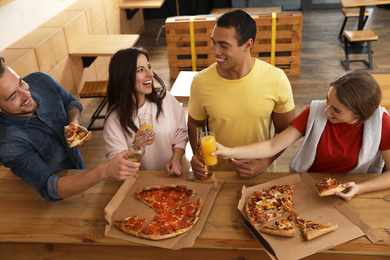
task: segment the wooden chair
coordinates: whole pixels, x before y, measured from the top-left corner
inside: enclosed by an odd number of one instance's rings
[[[344,16],[345,17],[341,28],[339,33],[339,37],[342,41],[343,39],[343,35],[344,29],[346,25],[348,18],[352,17],[356,18],[360,18],[359,17],[360,8],[342,8],[341,10]],[[365,10],[363,28],[367,21],[370,14],[368,10]]]
[[[87,81],[84,85],[82,90],[80,93],[80,98],[103,98],[103,99],[93,114],[91,118],[90,123],[88,127],[87,126],[88,130],[100,130],[104,128],[102,127],[98,127],[92,128],[92,126],[96,119],[101,119],[105,117],[104,115],[100,115],[100,114],[107,103],[107,86],[108,82],[106,81]]]
[[[372,30],[368,29],[367,30],[355,31],[344,31],[343,35],[344,37],[344,42],[345,60],[340,62],[346,70],[350,70],[350,62],[363,62],[368,68],[365,69],[373,69],[373,62],[372,55],[371,42],[378,40],[378,36]],[[369,61],[363,60],[350,60],[349,57],[350,54],[368,54]],[[363,46],[364,42],[367,42],[367,46]]]

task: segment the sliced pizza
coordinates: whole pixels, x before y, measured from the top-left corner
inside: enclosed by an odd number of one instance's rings
[[[336,225],[327,225],[309,220],[304,219],[299,217],[300,216],[295,216],[296,221],[298,225],[305,240],[308,241],[328,233],[337,229],[339,227]]]
[[[165,212],[187,201],[195,195],[195,191],[183,185],[168,185],[164,186],[153,186],[147,187],[138,191],[134,193],[134,196],[148,205],[154,209],[158,212]]]
[[[124,232],[132,235],[139,236],[140,232],[142,229],[144,225],[147,220],[146,218],[142,219],[139,218],[139,215],[134,215],[136,216],[129,217],[122,220],[115,220],[114,223],[116,227]]]
[[[337,192],[340,192],[344,190],[345,189],[342,185],[342,183],[333,178],[329,177],[325,179],[320,181],[321,182],[316,183],[317,193],[318,191],[319,196],[326,196],[333,195]]]
[[[150,222],[149,224],[145,226],[139,234],[139,238],[140,237],[152,240],[160,240],[173,237],[177,235],[175,233],[173,228],[170,224],[165,214],[166,213],[158,213]]]
[[[246,214],[248,218],[252,225],[258,226],[272,220],[292,212],[293,203],[292,201],[292,197],[294,189],[294,185],[276,185],[271,187],[265,188],[259,191],[254,192],[248,200],[245,208]]]
[[[290,215],[289,215],[285,218],[279,221],[275,221],[275,224],[267,226],[262,227],[258,230],[261,232],[273,235],[289,237],[294,237],[296,232],[294,226],[294,217],[292,212]]]
[[[66,141],[69,147],[74,147],[78,145],[84,141],[87,137],[91,135],[92,132],[87,130],[79,125],[72,122],[69,125],[64,127],[64,132]]]
[[[146,221],[146,219],[139,220],[138,215],[121,220],[115,220],[114,223],[117,228],[129,234],[142,238],[153,240],[158,240],[170,238],[184,233],[190,230],[198,220],[202,207],[201,198],[194,202],[185,202],[194,196],[195,191],[183,185],[168,185],[164,186],[153,186],[142,189],[133,194],[139,199],[154,209],[157,213],[153,219],[143,228]]]
[[[191,229],[195,224],[198,220],[201,209],[202,208],[201,199],[197,199],[199,200],[190,203],[188,202],[173,209],[173,211],[168,213],[167,216],[169,222],[173,229],[177,236],[178,235],[184,233]]]

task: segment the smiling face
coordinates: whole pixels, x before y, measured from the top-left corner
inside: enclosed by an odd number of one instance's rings
[[[5,71],[0,78],[0,112],[8,115],[15,116],[30,116],[34,115],[36,106],[36,102],[33,100],[29,91],[29,85],[20,78],[13,70],[8,67],[5,67]]]
[[[251,46],[248,46],[248,42],[243,44],[242,46],[238,46],[238,42],[236,38],[236,31],[234,27],[230,27],[228,28],[215,26],[211,38],[213,46],[213,54],[215,55],[219,69],[227,70],[236,68],[240,66],[244,61],[243,56],[249,52]]]
[[[136,78],[135,89],[140,99],[144,99],[146,95],[151,93],[152,91],[152,85],[153,75],[154,75],[150,64],[145,55],[141,54],[139,54],[137,60],[137,65]]]
[[[328,115],[328,120],[332,123],[342,123],[353,124],[357,122],[360,118],[360,117],[351,110],[341,103],[336,96],[336,90],[332,87],[331,87],[328,93],[326,103],[327,107],[324,112]]]

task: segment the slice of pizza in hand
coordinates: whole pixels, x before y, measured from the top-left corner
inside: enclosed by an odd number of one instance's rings
[[[65,138],[67,142],[67,143],[71,148],[76,146],[83,142],[87,137],[91,135],[92,132],[84,128],[79,125],[72,122],[69,125],[64,127]]]
[[[339,227],[336,225],[327,225],[309,220],[304,219],[299,217],[300,216],[296,216],[295,218],[305,240],[308,241],[328,233],[337,229]]]
[[[294,222],[294,217],[292,212],[290,215],[289,215],[285,218],[279,221],[275,221],[275,224],[267,226],[262,227],[258,230],[261,232],[273,235],[289,237],[294,237],[296,232],[295,233]]]
[[[319,196],[326,196],[333,195],[337,192],[340,192],[344,190],[345,189],[342,185],[342,183],[334,179],[334,178],[329,177],[325,179],[320,181],[321,182],[316,183],[317,193],[318,191]]]

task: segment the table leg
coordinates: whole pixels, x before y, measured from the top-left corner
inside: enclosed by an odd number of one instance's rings
[[[360,6],[359,20],[358,23],[358,30],[363,30],[364,26],[364,21],[365,15],[364,17],[365,12],[365,8],[367,7],[364,6]]]

